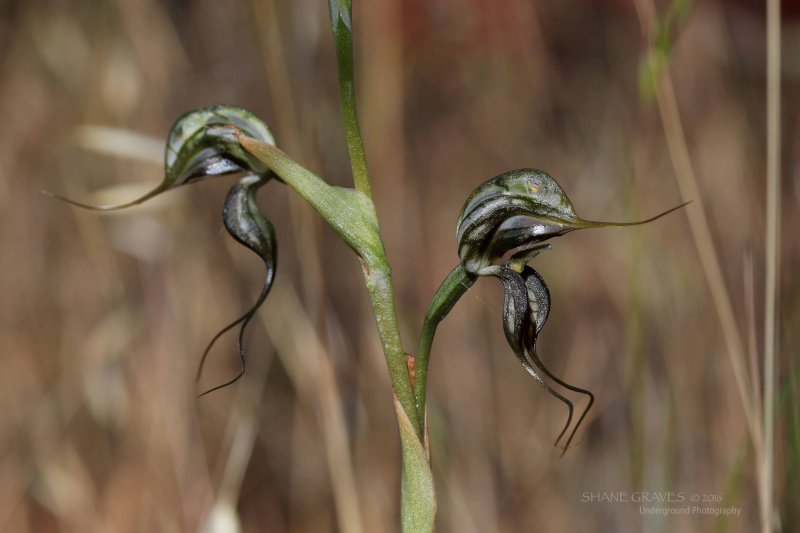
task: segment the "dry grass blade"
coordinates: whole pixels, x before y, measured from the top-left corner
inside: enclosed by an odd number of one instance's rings
[[[351,533],[362,533],[360,508],[342,402],[330,356],[314,328],[296,293],[284,285],[278,285],[274,290],[270,310],[279,310],[273,313],[266,312],[260,315],[267,332],[304,403],[314,406],[320,411],[321,427],[337,513],[337,520],[341,531]]]
[[[711,234],[703,199],[698,187],[686,140],[673,85],[669,72],[666,68],[660,80],[656,82],[656,98],[667,143],[681,195],[684,201],[694,201],[687,209],[691,231],[718,316],[751,438],[755,444],[760,438],[755,400],[751,393],[752,389],[746,369],[746,359],[743,341],[740,335],[729,293],[725,283],[720,262]],[[643,30],[648,34],[655,20],[655,8],[651,0],[637,0],[636,4]]]
[[[774,530],[773,478],[774,460],[774,412],[776,372],[776,364],[778,356],[778,292],[780,249],[780,174],[781,134],[780,111],[781,107],[780,88],[780,69],[781,65],[780,30],[780,0],[767,0],[767,146],[766,223],[765,274],[764,379],[763,428],[764,436],[763,475],[762,532],[767,533]]]
[[[161,167],[164,163],[164,149],[165,139],[145,135],[131,130],[97,125],[83,125],[75,130],[75,141],[77,145],[84,149],[112,156],[151,162]]]

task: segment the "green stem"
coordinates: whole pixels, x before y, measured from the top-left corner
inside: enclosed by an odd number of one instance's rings
[[[239,142],[246,151],[277,174],[284,182],[312,205],[342,238],[360,257],[389,372],[394,395],[401,441],[403,469],[401,480],[401,506],[402,528],[404,533],[428,533],[432,532],[436,509],[435,494],[432,475],[422,442],[422,431],[399,331],[390,270],[380,236],[373,204],[367,196],[359,191],[330,186],[323,179],[295,162],[284,153],[270,144],[239,135]]]
[[[414,394],[418,416],[424,422],[425,415],[427,371],[432,344],[438,325],[450,311],[463,294],[467,291],[476,280],[475,276],[466,272],[459,263],[448,275],[437,290],[428,309],[424,322],[418,351],[415,362],[415,373],[416,371]]]
[[[403,348],[399,333],[390,270],[387,260],[383,257],[378,260],[366,260],[365,265],[365,277],[377,322],[394,392],[420,439],[422,435],[421,425],[418,417]],[[329,0],[330,19],[336,52],[340,102],[351,164],[355,189],[371,199],[371,186],[368,174],[364,147],[358,119],[355,94],[352,25],[352,0]]]
[[[373,204],[365,195],[357,191],[330,186],[321,178],[295,162],[279,149],[271,145],[240,135],[239,140],[242,147],[270,169],[314,207],[340,236],[351,246],[361,259],[366,281],[387,363],[393,390],[417,434],[421,438],[421,430],[398,324],[390,269],[381,240]]]
[[[388,264],[368,264],[364,263],[364,274],[379,332],[380,339],[383,347],[393,391],[400,404],[405,411],[418,438],[422,440],[422,428],[415,405],[413,392],[406,363],[405,354],[400,336],[395,305],[391,274]]]
[[[340,102],[354,181],[355,188],[371,198],[371,186],[368,175],[365,152],[358,119],[355,95],[355,87],[354,78],[351,0],[329,0],[329,4],[331,19],[331,26],[334,38],[336,52]]]
[[[358,200],[359,193],[369,205],[369,225],[373,226],[375,241],[364,250],[373,254],[371,258],[360,252],[366,282],[387,364],[394,396],[401,441],[403,469],[401,479],[401,520],[403,533],[429,533],[433,531],[436,505],[432,473],[422,444],[423,432],[415,402],[414,392],[399,331],[389,264],[386,258],[371,199],[371,185],[368,176],[365,153],[358,120],[355,97],[352,25],[352,0],[329,0],[330,17],[336,52],[340,102],[356,192],[352,198]],[[348,234],[347,227],[342,227],[340,232],[357,251],[362,243]],[[367,211],[362,204],[361,210]]]

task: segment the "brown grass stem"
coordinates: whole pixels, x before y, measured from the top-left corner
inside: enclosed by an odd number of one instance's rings
[[[780,44],[780,0],[767,0],[767,118],[766,215],[764,341],[764,379],[763,428],[764,435],[763,462],[763,495],[762,532],[767,533],[775,528],[773,521],[774,406],[776,372],[776,361],[778,357],[778,322],[776,318],[778,310],[778,294],[780,243],[780,155],[781,151],[780,112],[781,105],[780,80],[781,49]]]
[[[656,100],[663,127],[668,149],[675,172],[676,181],[684,201],[693,200],[693,204],[686,209],[692,235],[720,323],[729,358],[750,434],[754,444],[759,438],[757,416],[746,370],[745,351],[736,321],[730,296],[725,283],[718,255],[712,238],[704,201],[700,193],[691,159],[672,81],[669,71],[666,68],[656,84]],[[637,0],[636,5],[643,31],[649,35],[655,20],[655,9],[652,0]]]

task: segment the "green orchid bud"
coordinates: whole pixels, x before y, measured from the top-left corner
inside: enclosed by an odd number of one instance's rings
[[[524,251],[546,240],[575,230],[589,228],[639,225],[655,220],[684,205],[673,208],[647,220],[623,223],[590,221],[578,217],[567,195],[554,179],[543,171],[532,169],[519,169],[499,175],[476,188],[467,200],[457,222],[458,251],[463,266],[469,273],[480,274],[481,270],[508,253]]]
[[[277,261],[277,246],[273,226],[262,214],[256,202],[256,192],[268,180],[258,175],[246,175],[230,189],[225,201],[223,211],[223,221],[228,232],[235,240],[255,253],[261,258],[265,266],[265,276],[261,291],[255,303],[247,312],[221,330],[213,337],[203,354],[198,368],[196,381],[199,381],[207,356],[215,342],[225,333],[240,323],[237,346],[241,364],[240,372],[229,381],[203,392],[201,396],[235,383],[245,372],[245,353],[243,345],[243,338],[247,325],[265,300],[273,283]]]
[[[79,202],[45,191],[49,195],[76,206],[92,210],[109,211],[135,206],[168,190],[209,177],[245,171],[264,176],[269,174],[268,168],[243,149],[238,141],[238,135],[243,132],[248,136],[269,144],[275,145],[274,138],[265,123],[248,111],[234,106],[214,106],[187,113],[178,119],[171,129],[167,142],[165,154],[165,176],[161,184],[142,196],[124,204],[95,206]]]

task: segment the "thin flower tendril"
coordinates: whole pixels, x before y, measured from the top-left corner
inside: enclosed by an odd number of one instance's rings
[[[574,404],[567,398],[558,392],[547,383],[539,373],[544,374],[560,384],[564,383],[549,372],[541,362],[535,352],[530,350],[527,337],[531,329],[535,330],[537,325],[534,319],[534,314],[543,312],[544,318],[549,312],[549,297],[546,303],[538,299],[533,307],[529,296],[530,288],[521,274],[506,266],[494,265],[483,269],[481,275],[496,277],[501,281],[504,289],[504,301],[503,324],[506,339],[517,357],[525,369],[546,391],[564,404],[568,410],[568,416],[563,428],[554,443],[556,447],[571,425],[574,411]],[[528,272],[535,272],[532,268],[528,267]],[[565,387],[572,389],[571,384]]]
[[[266,273],[260,294],[252,307],[243,315],[217,333],[209,343],[201,358],[197,371],[196,382],[200,380],[205,362],[212,347],[222,335],[240,323],[237,345],[241,366],[237,375],[228,381],[205,391],[197,396],[200,397],[235,383],[243,376],[246,367],[243,337],[247,326],[256,312],[266,299],[273,283],[277,261],[277,248],[273,226],[262,214],[256,202],[256,191],[267,181],[256,175],[246,175],[230,189],[225,202],[223,212],[223,221],[228,232],[236,241],[256,253],[264,262]]]
[[[587,396],[589,401],[577,421],[562,449],[562,457],[569,447],[574,437],[594,403],[595,399],[593,394],[587,390],[565,382],[550,372],[541,361],[536,350],[536,340],[549,314],[551,301],[549,289],[541,276],[531,267],[525,266],[520,274],[525,282],[528,294],[528,308],[529,316],[525,324],[523,341],[526,352],[535,366],[554,382],[567,389]],[[569,424],[569,420],[553,445],[557,447]]]

